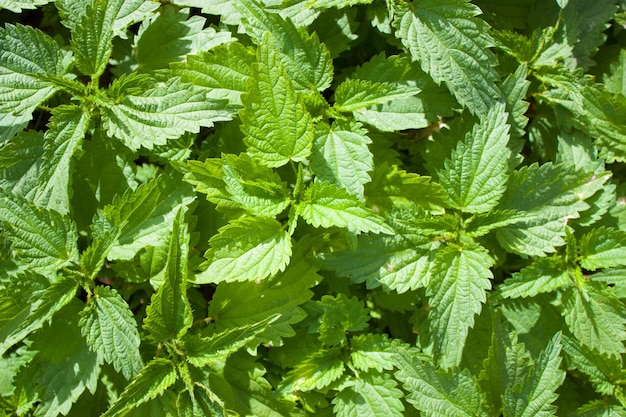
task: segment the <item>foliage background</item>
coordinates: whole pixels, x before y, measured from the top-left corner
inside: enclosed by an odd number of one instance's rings
[[[626,155],[626,2],[614,0],[541,1],[389,0],[170,0],[0,1],[0,382],[0,415],[71,416],[337,415],[342,416],[625,416],[626,224],[624,174]]]

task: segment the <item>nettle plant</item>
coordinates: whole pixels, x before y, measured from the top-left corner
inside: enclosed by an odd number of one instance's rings
[[[0,0],[0,165],[0,415],[69,416],[328,416],[625,416],[626,188],[621,184],[626,160],[626,2],[603,0],[554,1],[378,0],[182,0],[157,2],[142,0]]]

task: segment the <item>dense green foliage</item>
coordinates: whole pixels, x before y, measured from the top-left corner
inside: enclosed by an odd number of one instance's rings
[[[414,416],[626,416],[626,169],[626,1],[622,0],[234,0],[0,0],[0,265],[0,415],[67,416]]]

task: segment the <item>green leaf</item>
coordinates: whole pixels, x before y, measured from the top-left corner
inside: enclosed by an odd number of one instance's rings
[[[383,104],[396,99],[400,99],[412,96],[416,94],[420,91],[418,88],[405,85],[396,84],[388,82],[375,82],[366,80],[354,79],[348,79],[340,84],[335,91],[335,103],[334,107],[339,111],[344,112],[352,112],[379,104]]]
[[[605,287],[594,282],[588,282],[585,287],[569,288],[564,295],[562,314],[568,327],[574,336],[584,345],[605,355],[619,357],[626,349],[624,343],[626,339],[626,310],[623,303],[612,295]]]
[[[78,260],[78,253],[76,242],[78,237],[75,225],[68,217],[64,216],[53,210],[44,210],[33,205],[22,197],[11,194],[7,194],[0,190],[0,221],[4,230],[4,236],[12,241],[13,257],[30,267],[33,271],[45,274],[51,273]]]
[[[373,376],[365,375],[357,379],[341,390],[333,400],[334,405],[333,410],[338,417],[397,417],[404,416],[404,407],[401,400],[403,394],[401,390],[397,388],[397,383],[387,374]]]
[[[127,385],[125,389],[113,404],[101,417],[111,417],[124,415],[130,410],[162,394],[165,390],[176,382],[177,376],[176,368],[170,360],[163,358],[155,358],[145,366],[137,376]]]
[[[215,318],[215,328],[217,333],[261,322],[270,316],[279,314],[280,318],[269,326],[259,339],[266,343],[270,343],[275,346],[282,346],[282,338],[295,336],[295,332],[291,325],[299,322],[305,317],[305,313],[299,306],[311,298],[314,293],[309,289],[321,281],[321,276],[317,274],[317,268],[304,258],[304,251],[300,243],[294,246],[293,256],[285,271],[272,278],[251,286],[250,283],[228,282],[221,283],[217,288],[209,305],[209,316]],[[232,300],[240,300],[233,304]]]
[[[253,49],[247,48],[238,42],[230,42],[226,44],[218,46],[209,51],[196,55],[188,55],[185,63],[172,63],[171,68],[173,73],[180,76],[183,81],[206,88],[208,97],[219,99],[223,98],[228,99],[230,104],[241,105],[241,95],[248,91],[248,80],[254,76],[252,68],[253,64],[256,60],[256,55]]]
[[[579,243],[580,249],[580,263],[583,268],[590,270],[595,270],[599,268],[607,268],[626,265],[626,232],[612,228],[604,227],[595,228],[588,233],[582,236]]]
[[[508,114],[504,112],[504,105],[498,105],[493,107],[481,121],[452,152],[451,157],[444,162],[444,169],[438,173],[443,190],[447,193],[453,207],[469,213],[482,213],[488,211],[496,206],[505,189],[510,151],[507,146],[509,139],[509,127],[507,123]]]
[[[328,386],[342,376],[344,372],[344,364],[341,355],[341,350],[337,348],[319,350],[308,357],[285,375],[277,389],[277,394],[282,395],[296,391],[305,392],[315,390],[321,390]]]
[[[36,131],[31,130],[22,132],[16,137],[4,144],[0,149],[0,188],[8,192],[25,197],[27,200],[32,201],[38,186],[38,181],[43,151],[43,133]],[[0,132],[2,128],[0,125]]]
[[[494,45],[485,22],[475,16],[481,13],[479,8],[465,0],[429,0],[412,3],[409,7],[400,7],[394,21],[396,34],[410,53],[413,59],[419,62],[423,70],[427,73],[438,83],[445,82],[457,100],[474,114],[486,116],[500,95],[495,82],[497,75],[493,68],[497,63],[495,55],[488,49]]]
[[[143,327],[158,341],[164,341],[181,338],[192,325],[193,317],[190,304],[187,298],[187,267],[189,244],[189,234],[184,218],[184,209],[179,208],[174,219],[162,284],[157,291],[151,298],[151,302],[147,309]]]
[[[503,283],[498,286],[498,294],[503,297],[509,298],[528,297],[533,297],[538,294],[552,292],[572,284],[572,278],[565,263],[561,258],[555,257],[535,258],[532,264],[522,269],[518,272],[513,273],[511,278],[506,279]]]
[[[599,178],[594,174],[583,171],[575,171],[565,165],[548,163],[541,166],[535,164],[523,167],[518,171],[510,173],[507,189],[501,199],[498,209],[511,209],[528,213],[533,219],[500,228],[495,232],[499,242],[506,250],[525,256],[543,256],[547,253],[555,253],[555,247],[564,245],[566,220],[579,217],[579,213],[586,210],[590,207],[584,200],[594,194],[607,178]]]
[[[274,314],[261,321],[225,330],[207,337],[190,336],[184,339],[186,356],[189,363],[197,367],[201,367],[217,363],[222,361],[228,356],[236,352],[263,333],[274,323],[280,318],[280,314]]]
[[[179,394],[177,404],[179,415],[182,417],[202,417],[206,416],[217,417],[225,417],[227,413],[215,397],[207,388],[198,384],[195,384],[192,391],[185,390]]]
[[[220,229],[218,234],[214,235],[209,242],[211,247],[206,253],[208,269],[196,275],[195,283],[247,281],[261,281],[280,271],[284,270],[291,256],[291,240],[289,235],[282,225],[274,219],[257,217],[243,217],[233,221],[228,225]]]
[[[363,306],[363,302],[355,297],[350,297],[340,292],[336,297],[328,295],[323,296],[318,303],[318,307],[322,313],[319,319],[319,327],[316,329],[319,334],[319,340],[329,346],[342,344],[345,340],[349,332],[355,332],[360,331],[366,328],[369,317],[369,311]]]
[[[476,214],[469,218],[463,225],[466,233],[468,236],[473,237],[483,236],[496,229],[521,222],[532,220],[533,216],[523,212],[518,212],[514,210],[492,210],[488,212]]]
[[[7,24],[4,28],[0,28],[0,114],[2,118],[0,123],[13,131],[22,129],[30,119],[33,111],[39,104],[53,95],[59,88],[53,81],[52,77],[61,77],[66,74],[69,63],[59,45],[50,37],[39,30],[28,26]]]
[[[35,9],[49,3],[53,0],[27,0],[23,1],[17,0],[0,0],[0,8],[4,8],[9,10],[15,13],[19,13],[24,10]]]
[[[513,386],[509,385],[503,394],[503,415],[507,417],[534,417],[553,416],[556,408],[552,403],[558,398],[556,391],[562,383],[565,377],[565,372],[560,369],[561,334],[557,333],[549,342],[547,346],[527,372],[522,382]]]
[[[113,30],[113,25],[118,12],[123,2],[122,0],[93,0],[85,7],[85,13],[77,19],[76,25],[72,33],[72,49],[75,55],[75,64],[79,71],[86,75],[89,75],[97,79],[104,71],[106,67],[113,48],[112,40],[114,35]]]
[[[139,373],[143,367],[143,362],[139,351],[140,339],[135,320],[131,311],[125,301],[116,290],[103,286],[98,286],[90,304],[81,312],[80,327],[90,349],[97,354],[100,360],[112,364],[117,371],[122,373],[126,379],[130,379]]]
[[[186,132],[198,133],[201,127],[212,127],[214,122],[230,120],[231,112],[226,106],[226,100],[207,99],[204,90],[182,82],[179,77],[172,77],[163,82],[159,82],[147,76],[131,76],[116,79],[108,90],[108,96],[99,100],[103,124],[108,136],[117,138],[133,151],[143,147],[151,150],[155,145],[165,145],[168,139],[177,139]]]
[[[486,404],[485,396],[476,381],[467,370],[460,372],[457,368],[447,372],[436,370],[430,362],[424,360],[418,355],[405,348],[396,348],[395,357],[395,364],[399,370],[395,374],[396,378],[403,383],[403,387],[408,394],[406,398],[416,409],[428,416],[439,417],[455,417],[482,416],[486,415]]]
[[[139,250],[147,246],[156,246],[165,239],[172,229],[175,217],[179,208],[187,206],[194,200],[193,190],[182,181],[181,176],[174,172],[167,172],[146,183],[115,198],[112,203],[104,207],[102,211],[111,224],[117,227],[121,227],[121,234],[118,240],[109,253],[108,258],[112,260],[131,260]]]
[[[249,148],[248,151],[263,164],[269,167],[278,167],[286,164],[290,161],[304,161],[310,155],[314,134],[311,116],[308,112],[304,103],[299,98],[291,81],[278,57],[278,52],[271,46],[272,40],[272,35],[267,33],[258,49],[257,56],[258,61],[253,67],[253,77],[248,82],[248,94],[241,97],[244,107],[240,114],[242,123],[241,128],[245,135],[244,141]]]
[[[350,357],[353,366],[358,369],[366,372],[374,368],[379,373],[383,373],[384,370],[388,371],[392,370],[394,365],[393,357],[392,343],[385,333],[380,334],[368,333],[352,337],[350,343],[352,351]]]
[[[427,293],[431,307],[429,315],[435,354],[443,368],[452,368],[460,363],[465,343],[469,330],[474,324],[475,316],[481,312],[482,305],[486,300],[486,292],[491,286],[490,279],[494,277],[489,269],[493,262],[487,251],[481,247],[473,244],[462,246],[452,244],[437,251],[431,278],[427,288]]]
[[[282,63],[286,73],[293,82],[298,90],[313,88],[322,91],[329,87],[332,81],[333,69],[330,53],[324,44],[319,41],[317,34],[311,35],[302,29],[298,29],[291,20],[282,18],[279,14],[272,12],[254,0],[236,0],[233,5],[241,14],[246,31],[250,34],[257,44],[269,46],[268,42],[272,43],[278,52],[278,58]],[[270,32],[273,36],[266,39],[266,32]]]
[[[373,156],[367,145],[371,143],[371,139],[367,135],[367,131],[357,122],[348,122],[337,119],[332,125],[320,124],[316,126],[316,135],[311,156],[311,168],[318,179],[328,182],[343,188],[363,200],[364,194],[364,184],[370,181],[369,171],[373,170]]]
[[[78,286],[78,282],[72,278],[65,278],[52,283],[49,287],[42,291],[40,297],[33,302],[36,304],[29,314],[20,325],[9,334],[0,344],[0,352],[4,353],[9,348],[36,330],[40,329],[53,315],[74,299]]]
[[[135,38],[136,58],[138,66],[137,71],[141,73],[168,68],[170,63],[178,62],[184,60],[185,55],[194,54],[202,50],[207,50],[231,40],[231,32],[223,31],[218,32],[212,27],[204,28],[207,19],[200,16],[189,17],[190,11],[186,9],[175,10],[174,8],[166,8],[154,18],[144,21],[140,27]]]
[[[238,155],[223,155],[222,162],[223,180],[225,184],[225,191],[230,194],[232,199],[243,209],[256,216],[273,217],[285,210],[290,204],[290,194],[285,183],[281,181],[280,176],[271,169],[262,165],[247,154]]]
[[[516,71],[505,79],[502,84],[502,93],[505,98],[506,108],[508,115],[508,123],[511,127],[510,134],[512,138],[518,138],[523,137],[528,120],[526,113],[529,107],[530,103],[524,100],[527,94],[531,82],[526,79],[528,70],[526,64],[521,64]]]
[[[72,163],[72,157],[81,144],[88,126],[89,119],[78,106],[59,106],[52,111],[53,116],[49,124],[49,128],[44,135],[44,151],[42,157],[41,169],[38,187],[34,201],[38,205],[44,208],[53,209],[62,214],[67,214],[70,210],[70,206]]]
[[[344,189],[323,181],[315,181],[305,191],[303,200],[298,203],[298,212],[306,222],[314,226],[327,228],[335,226],[346,229],[354,233],[368,232],[394,234],[393,230],[385,224],[383,220],[354,196],[350,194]]]
[[[90,245],[80,256],[80,262],[81,268],[86,277],[90,279],[95,279],[101,268],[108,254],[119,239],[124,224],[119,227],[111,224],[110,220],[105,217],[101,211],[98,211],[93,223],[91,227],[93,240]]]
[[[609,73],[604,75],[602,78],[603,83],[608,91],[613,94],[621,94],[626,97],[626,78],[625,74],[626,68],[626,50],[622,49],[617,59],[611,63]]]
[[[54,417],[60,415],[67,415],[80,396],[84,394],[86,389],[92,393],[96,391],[100,372],[97,355],[89,350],[85,340],[80,333],[78,322],[79,314],[82,304],[78,300],[74,301],[58,312],[51,324],[45,327],[32,338],[33,342],[31,347],[38,352],[27,367],[23,368],[17,376],[16,385],[24,388],[24,392],[35,397],[37,401],[36,409],[30,415],[45,417]]]

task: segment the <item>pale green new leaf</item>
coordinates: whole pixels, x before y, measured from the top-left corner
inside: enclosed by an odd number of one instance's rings
[[[185,63],[172,63],[171,68],[173,73],[180,76],[183,81],[206,88],[208,96],[212,98],[223,98],[228,99],[230,104],[241,105],[241,95],[248,91],[248,80],[254,76],[252,68],[253,64],[256,60],[256,55],[253,49],[247,48],[238,42],[231,42],[221,45],[198,55],[187,55]]]
[[[338,417],[399,417],[404,416],[404,406],[401,400],[403,396],[403,392],[397,388],[397,382],[388,374],[382,374],[380,375],[364,375],[357,379],[341,390],[333,400],[334,405],[333,410]]]
[[[295,336],[295,332],[291,325],[302,320],[307,315],[299,306],[311,298],[314,294],[310,289],[322,280],[321,276],[317,274],[317,268],[310,264],[304,257],[303,250],[299,245],[295,245],[292,259],[285,271],[272,278],[252,286],[246,282],[224,282],[218,286],[209,305],[209,316],[215,318],[215,326],[216,332],[223,332],[261,322],[269,316],[279,314],[280,318],[274,322],[260,336],[260,340],[264,343],[270,343],[274,346],[282,345],[282,338]]]
[[[500,104],[493,107],[489,112],[457,146],[452,152],[449,158],[444,163],[444,169],[438,173],[440,182],[453,207],[469,213],[481,213],[486,212],[495,207],[505,190],[510,152],[507,146],[509,139],[509,126],[507,122],[508,115],[504,111],[504,105]]]
[[[37,190],[34,201],[38,206],[55,210],[62,214],[67,214],[70,210],[70,206],[72,163],[72,157],[81,144],[88,126],[89,118],[78,106],[59,106],[52,111],[52,118],[49,124],[48,129],[44,135],[44,147]]]
[[[344,364],[339,347],[317,351],[309,356],[292,370],[285,374],[277,389],[277,394],[282,395],[296,391],[304,392],[314,390],[321,390],[328,386],[342,376],[344,372]]]
[[[393,230],[377,215],[363,204],[357,197],[350,194],[344,189],[323,181],[316,181],[306,189],[303,200],[298,205],[298,212],[306,222],[314,226],[327,228],[335,226],[346,229],[354,233],[368,232],[394,234]]]
[[[71,301],[76,295],[76,291],[78,287],[78,282],[72,278],[66,278],[58,280],[42,291],[41,295],[35,301],[35,306],[21,324],[8,335],[0,344],[0,352],[3,354],[9,348],[27,336],[34,331],[39,329],[57,312]]]
[[[218,234],[214,235],[209,242],[211,247],[204,256],[208,259],[206,270],[196,275],[195,283],[247,281],[260,281],[284,270],[292,254],[291,239],[288,233],[279,222],[271,218],[253,217],[243,217],[233,221],[228,225],[220,229]]]
[[[110,220],[103,215],[102,211],[99,210],[94,218],[94,221],[91,226],[93,239],[91,243],[80,256],[80,265],[83,273],[90,279],[95,279],[101,268],[108,254],[119,238],[124,224],[117,226],[113,225]]]
[[[206,194],[206,198],[221,208],[235,209],[239,208],[239,204],[233,200],[232,196],[226,189],[226,185],[224,181],[224,174],[223,170],[224,164],[224,160],[220,158],[208,158],[203,162],[192,160],[187,161],[187,165],[188,171],[185,173],[184,180],[194,186],[195,190],[200,193]]]
[[[4,231],[4,236],[12,241],[13,257],[28,266],[34,271],[46,275],[78,260],[77,237],[76,225],[68,218],[53,210],[47,210],[36,207],[21,196],[6,193],[0,190],[0,223]]]
[[[25,9],[35,9],[39,7],[49,3],[54,0],[52,0],[0,0],[0,8],[7,9],[15,13],[19,13]]]
[[[108,91],[108,98],[100,100],[103,125],[110,137],[117,138],[134,151],[142,147],[151,149],[156,145],[165,145],[168,139],[177,139],[186,132],[198,133],[201,127],[212,127],[214,122],[230,120],[232,111],[227,108],[225,100],[208,99],[204,90],[183,82],[179,77],[173,77],[161,82],[145,76],[121,77],[115,80]]]
[[[352,112],[379,104],[383,104],[396,99],[400,99],[412,96],[419,92],[419,88],[388,82],[376,82],[358,79],[348,79],[340,84],[335,91],[335,103],[334,107],[339,111],[346,112]]]
[[[465,343],[469,330],[474,324],[475,316],[481,312],[483,304],[486,300],[486,291],[491,288],[490,280],[493,276],[489,268],[494,263],[487,251],[478,245],[471,245],[459,246],[452,244],[437,251],[431,278],[427,288],[427,293],[431,307],[429,314],[435,355],[443,368],[450,368],[458,365],[461,360]]]
[[[438,370],[429,362],[415,353],[405,348],[395,348],[395,363],[398,370],[395,374],[396,378],[403,383],[403,387],[407,393],[407,401],[426,416],[433,417],[481,417],[487,415],[485,395],[481,390],[479,385],[467,370],[461,372],[457,369],[453,369],[448,372]]]
[[[336,345],[340,345],[344,343],[349,333],[364,330],[367,326],[369,318],[369,312],[364,306],[362,301],[355,297],[349,297],[343,293],[339,293],[337,296],[325,295],[317,303],[317,307],[321,313],[318,322],[319,326],[314,327],[317,333],[319,334],[318,339],[325,344],[329,346]]]
[[[614,94],[621,94],[626,97],[626,50],[622,49],[619,55],[615,61],[611,63],[609,73],[603,75],[602,80],[607,90]]]
[[[299,97],[279,58],[278,53],[272,45],[272,34],[267,33],[258,49],[257,57],[258,61],[253,67],[253,77],[248,82],[248,93],[242,97],[244,108],[240,113],[242,123],[241,128],[245,135],[244,141],[249,148],[249,152],[263,164],[269,167],[278,167],[286,164],[290,161],[304,161],[310,155],[314,132],[311,116],[308,112],[304,103]]]
[[[192,54],[207,50],[231,40],[231,34],[227,31],[218,32],[212,27],[204,28],[207,19],[200,16],[189,17],[190,9],[182,9],[177,11],[173,8],[166,8],[154,18],[144,21],[140,27],[135,38],[136,60],[138,65],[137,72],[148,72],[164,68],[168,68],[170,63],[178,62],[184,60],[185,55]]]
[[[528,370],[522,382],[518,385],[508,386],[503,395],[503,417],[544,417],[553,416],[556,408],[552,403],[558,398],[556,391],[561,385],[565,377],[565,372],[560,369],[561,334],[557,333],[549,342],[546,347]]]
[[[177,402],[177,410],[179,417],[204,417],[208,416],[215,417],[224,417],[228,415],[227,412],[217,398],[205,387],[198,384],[194,384],[192,392],[185,390],[179,394]]]
[[[598,177],[592,173],[583,171],[575,171],[571,168],[562,164],[556,165],[549,163],[540,166],[532,164],[510,174],[507,189],[501,199],[498,209],[511,209],[528,213],[531,218],[527,221],[521,222],[498,229],[496,235],[502,247],[509,251],[526,256],[543,256],[547,253],[555,252],[555,247],[563,245],[567,220],[579,217],[579,213],[590,208],[584,200],[595,193],[608,178]]]
[[[518,272],[513,273],[512,277],[507,279],[497,287],[499,295],[506,298],[533,297],[541,293],[552,292],[572,284],[573,280],[564,261],[559,257],[544,257],[535,259],[532,264],[522,269]]]
[[[121,196],[117,196],[112,203],[102,209],[103,214],[109,219],[114,226],[121,227],[121,234],[118,240],[109,253],[108,258],[112,260],[128,260],[133,258],[138,251],[147,246],[158,246],[166,239],[172,228],[178,208],[188,206],[195,198],[193,189],[182,181],[181,176],[174,172],[166,172],[154,179],[141,185],[135,190],[130,190]]]
[[[113,404],[101,417],[108,417],[121,416],[141,404],[160,395],[169,387],[174,384],[177,378],[177,374],[175,366],[170,360],[163,358],[155,358],[144,367],[141,371],[126,387],[122,393]]]
[[[595,282],[588,282],[585,287],[571,288],[566,291],[564,297],[562,314],[569,329],[576,338],[584,345],[605,355],[619,357],[626,349],[624,343],[626,339],[626,309],[621,301],[615,298],[607,288]]]
[[[495,103],[500,94],[495,82],[497,75],[493,68],[497,62],[495,56],[489,49],[493,44],[487,24],[476,16],[481,13],[479,8],[465,0],[427,0],[400,7],[394,21],[398,36],[415,61],[419,61],[423,70],[427,73],[438,83],[445,82],[457,100],[474,114],[486,116]]]
[[[626,265],[626,232],[613,228],[602,227],[595,228],[581,237],[579,244],[580,248],[580,263],[583,268],[590,270],[595,270],[599,268],[607,268]]]
[[[80,327],[90,349],[97,354],[100,360],[112,364],[115,369],[123,374],[126,379],[130,379],[140,372],[143,367],[143,362],[139,351],[140,339],[137,325],[132,312],[125,301],[116,290],[103,286],[97,286],[90,303],[81,313]]]
[[[284,19],[277,13],[272,12],[254,0],[238,0],[233,2],[234,7],[241,13],[243,22],[247,32],[254,39],[257,44],[269,46],[271,42],[278,52],[278,57],[282,63],[286,72],[296,85],[297,90],[308,89],[316,89],[322,91],[329,87],[332,81],[333,69],[330,53],[324,44],[319,41],[317,34],[310,35],[303,29],[298,29],[290,19]],[[265,39],[265,32],[270,32],[273,37]]]
[[[328,182],[343,188],[361,199],[364,197],[364,184],[370,181],[369,171],[373,169],[373,156],[367,147],[371,142],[366,130],[358,122],[337,120],[331,125],[319,123],[316,127],[316,135],[310,158],[311,162],[311,168],[318,179]]]
[[[147,308],[143,326],[157,341],[164,341],[181,338],[192,324],[193,318],[191,307],[187,298],[187,267],[189,244],[189,235],[184,217],[185,212],[184,208],[179,208],[174,219],[162,284],[151,298],[150,304]]]
[[[52,38],[41,31],[28,26],[7,24],[4,28],[0,28],[0,114],[2,118],[0,124],[7,129],[14,131],[19,127],[21,129],[31,117],[32,113],[39,104],[50,97],[59,87],[49,78],[54,77],[62,77],[67,71],[69,63],[60,47]]]
[[[387,335],[383,333],[379,334],[369,333],[358,335],[353,337],[350,342],[351,350],[350,360],[353,366],[359,370],[364,371],[368,371],[373,368],[379,373],[383,373],[384,370],[388,371],[392,370],[394,365],[393,358],[394,353],[392,349],[392,344]]]
[[[526,64],[521,64],[514,73],[509,75],[502,83],[502,93],[505,99],[506,107],[506,111],[508,114],[508,122],[511,127],[510,134],[512,138],[519,138],[524,135],[525,129],[529,118],[525,115],[529,106],[529,102],[524,100],[528,91],[531,82],[526,79],[528,70]]]
[[[195,335],[184,338],[184,343],[187,360],[193,365],[197,367],[201,367],[223,361],[228,356],[242,348],[265,331],[280,318],[280,314],[274,314],[261,321],[255,323],[243,325],[213,334],[208,337],[203,337]]]
[[[223,181],[225,185],[225,191],[230,194],[230,198],[243,209],[256,216],[273,217],[279,214],[287,208],[291,201],[287,185],[283,182],[278,174],[271,169],[262,165],[247,154],[235,155],[222,155],[222,163]]]

